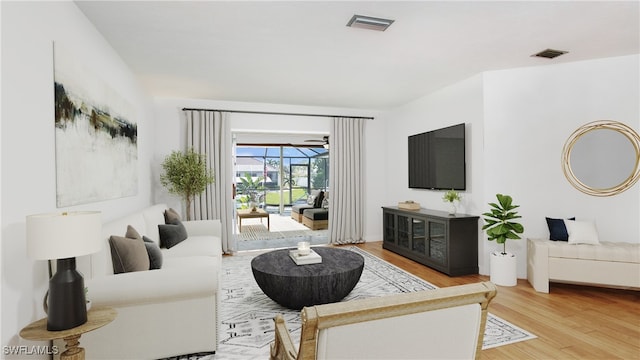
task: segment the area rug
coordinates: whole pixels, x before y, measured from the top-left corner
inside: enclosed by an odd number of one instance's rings
[[[268,231],[264,225],[248,225],[242,227],[243,231],[235,235],[236,251],[249,251],[270,248],[268,249],[295,247],[298,242],[303,241],[307,241],[314,245],[326,245],[328,242],[328,230],[301,230],[279,231]]]
[[[222,278],[219,309],[218,313],[220,322],[217,354],[209,355],[193,355],[189,359],[208,360],[232,360],[265,359],[269,357],[269,343],[274,340],[273,319],[276,314],[282,314],[287,323],[287,327],[292,331],[292,339],[297,345],[300,335],[300,312],[285,308],[272,301],[263,293],[255,282],[251,271],[250,262],[253,256],[240,256],[224,257],[222,263]],[[365,260],[365,265],[360,281],[354,289],[343,301],[380,296],[388,294],[410,292],[433,289],[437,287],[391,264],[355,247],[346,248],[362,255]],[[485,331],[483,350],[535,338],[536,336],[496,316],[489,314]]]
[[[256,225],[243,225],[241,232],[235,234],[236,241],[272,240],[275,239],[299,237],[326,237],[328,230],[300,230],[278,231],[269,231],[265,225],[260,224]]]

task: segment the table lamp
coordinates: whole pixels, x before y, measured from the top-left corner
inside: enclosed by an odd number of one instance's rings
[[[47,330],[57,331],[70,329],[83,324],[87,321],[86,303],[83,277],[76,269],[76,261],[75,257],[95,253],[101,249],[101,212],[87,211],[85,212],[72,212],[30,215],[26,219],[27,252],[30,257],[37,260],[49,260],[56,259],[56,273],[49,279],[48,313]]]

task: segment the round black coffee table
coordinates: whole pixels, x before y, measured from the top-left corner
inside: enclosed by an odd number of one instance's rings
[[[348,295],[358,282],[362,273],[364,265],[364,258],[353,251],[335,248],[323,247],[316,247],[312,249],[322,257],[322,264],[297,265],[289,256],[289,249],[278,250],[259,255],[252,260],[251,265],[255,280],[264,293],[270,298],[285,307],[298,310],[305,306],[309,306],[337,302],[341,300]]]

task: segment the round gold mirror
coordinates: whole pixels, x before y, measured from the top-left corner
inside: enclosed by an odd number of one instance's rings
[[[572,134],[564,145],[562,160],[563,171],[568,181],[577,189],[587,194],[595,196],[610,196],[618,194],[633,186],[640,178],[640,135],[630,127],[622,123],[611,120],[600,120],[583,125]]]

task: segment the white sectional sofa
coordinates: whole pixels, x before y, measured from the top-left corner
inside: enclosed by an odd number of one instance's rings
[[[640,289],[640,244],[620,242],[601,242],[597,245],[589,244],[571,244],[565,241],[555,241],[544,239],[527,239],[527,279],[537,292],[549,293],[549,281],[590,284],[594,285]]]
[[[80,341],[88,359],[157,359],[186,354],[215,351],[217,342],[217,318],[216,314],[222,251],[220,237],[221,229],[219,220],[183,221],[189,238],[168,249],[161,249],[163,262],[161,269],[114,274],[109,239],[111,235],[124,236],[129,225],[136,229],[138,233],[159,244],[159,224],[164,224],[165,205],[158,204],[103,225],[104,245],[101,252],[78,259],[78,268],[84,275],[89,298],[94,306],[109,306],[118,310],[117,318],[108,325],[83,335]]]

